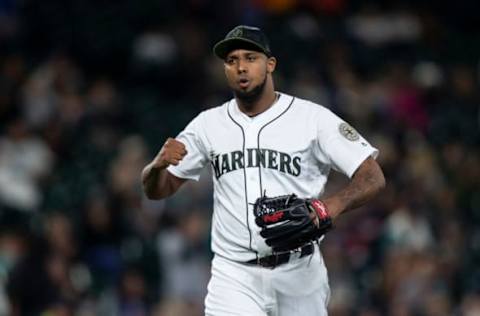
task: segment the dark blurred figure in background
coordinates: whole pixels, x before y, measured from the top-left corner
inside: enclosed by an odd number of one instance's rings
[[[359,220],[354,212],[344,217],[322,245],[332,285],[329,315],[480,315],[480,130],[479,61],[480,51],[478,14],[480,5],[472,0],[430,2],[424,1],[265,0],[245,1],[32,1],[0,0],[0,315],[9,315],[48,312],[53,315],[127,315],[191,316],[202,302],[208,276],[209,249],[210,183],[201,182],[185,188],[176,196],[164,202],[148,202],[142,194],[138,174],[160,140],[175,134],[207,104],[217,104],[232,97],[223,81],[223,70],[209,49],[222,31],[239,24],[260,25],[270,36],[272,47],[280,59],[275,78],[278,88],[332,107],[344,120],[359,122],[358,127],[381,153],[378,160],[389,183],[382,197],[368,206],[367,217]],[[333,191],[346,180],[339,175],[327,190]]]
[[[73,315],[74,303],[78,300],[80,293],[71,276],[75,263],[77,251],[70,220],[60,213],[55,213],[46,218],[41,236],[30,235],[27,250],[20,259],[11,273],[9,282],[7,286],[7,291],[12,305],[10,311],[12,315],[36,315],[51,312],[55,315]]]

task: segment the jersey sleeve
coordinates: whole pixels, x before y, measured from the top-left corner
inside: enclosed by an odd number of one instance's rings
[[[198,181],[202,170],[208,161],[207,149],[206,151],[205,143],[202,119],[202,112],[188,124],[182,132],[175,138],[186,146],[187,153],[177,166],[170,165],[167,169],[170,173],[180,178],[186,179],[190,179]]]
[[[318,120],[318,140],[319,156],[336,170],[343,173],[351,178],[360,165],[369,157],[376,159],[378,155],[378,150],[374,147],[351,126],[329,110],[325,109],[321,115],[321,119]]]

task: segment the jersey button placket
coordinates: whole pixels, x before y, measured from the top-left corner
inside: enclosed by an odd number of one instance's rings
[[[251,165],[256,166],[256,162],[257,158],[255,149],[257,148],[257,131],[254,124],[249,124],[245,130],[245,148],[244,153],[246,170],[247,178],[247,182],[249,189],[250,199],[251,199],[257,196],[258,188],[258,168]]]
[[[253,207],[252,205],[261,194],[260,192],[259,173],[256,148],[258,148],[258,130],[253,123],[246,129],[245,134],[246,139],[245,144],[246,144],[244,153],[245,161],[248,192],[248,200],[250,204],[250,212],[249,222],[253,232],[257,232],[252,235],[253,239],[253,246],[258,251],[257,256],[263,257],[271,252],[264,242],[262,238],[258,233],[260,228],[256,225],[254,216],[253,215]]]

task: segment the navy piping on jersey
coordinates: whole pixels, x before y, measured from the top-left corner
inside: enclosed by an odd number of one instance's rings
[[[253,249],[252,248],[252,233],[249,226],[249,220],[248,203],[247,184],[246,165],[245,163],[243,164],[244,180],[245,199],[246,215],[246,219],[247,227],[249,235],[249,249],[254,252],[255,252],[257,259],[258,257],[258,252]],[[230,113],[230,101],[227,107],[227,112],[230,119],[241,129],[243,141],[242,148],[242,152],[245,153],[245,144],[246,142],[245,137],[245,133],[243,128],[239,123],[234,120]]]
[[[261,154],[260,147],[260,135],[263,129],[270,124],[276,120],[288,111],[292,105],[296,97],[292,97],[292,99],[290,103],[286,109],[276,117],[272,119],[272,120],[268,122],[259,129],[257,137],[257,147],[258,149],[257,152],[259,156]],[[258,163],[259,176],[260,194],[261,197],[264,193],[263,191],[262,180],[261,169],[261,165],[262,164]],[[279,100],[281,96],[282,95],[280,95]]]

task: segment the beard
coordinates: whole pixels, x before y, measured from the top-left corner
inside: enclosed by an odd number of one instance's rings
[[[257,100],[259,100],[263,93],[264,92],[267,80],[267,75],[265,72],[264,80],[258,85],[251,90],[249,91],[237,90],[233,90],[233,93],[235,97],[236,98],[246,105],[254,104]]]

